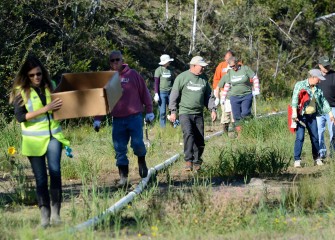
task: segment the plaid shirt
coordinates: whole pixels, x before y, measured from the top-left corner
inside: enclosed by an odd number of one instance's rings
[[[321,115],[328,114],[331,110],[330,106],[328,102],[324,96],[322,91],[316,84],[314,87],[315,89],[314,94],[312,91],[307,79],[303,80],[296,83],[293,91],[292,102],[292,107],[297,108],[298,108],[299,100],[298,96],[301,90],[306,90],[309,96],[309,101],[306,101],[301,112],[302,116],[305,112],[306,107],[307,107],[312,99],[315,98],[316,106],[316,111],[317,115]]]

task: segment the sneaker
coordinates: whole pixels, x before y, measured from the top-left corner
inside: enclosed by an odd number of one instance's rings
[[[320,166],[324,165],[321,159],[319,158],[315,160],[314,165]]]
[[[294,163],[294,167],[297,168],[301,168],[301,160],[295,160]]]
[[[192,171],[192,166],[193,168],[192,163],[191,161],[190,161],[186,161],[184,169],[186,171]]]

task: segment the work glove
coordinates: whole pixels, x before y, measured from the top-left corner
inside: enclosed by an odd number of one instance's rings
[[[180,122],[177,118],[176,120],[173,124],[174,129],[175,128],[180,125]]]
[[[254,90],[253,92],[252,90],[252,95],[255,96],[259,95],[260,93],[260,91],[258,90]]]
[[[153,113],[147,113],[145,117],[145,121],[150,123],[154,120],[154,116],[155,117]]]
[[[66,146],[65,147],[66,152],[65,150],[65,152],[67,157],[72,158],[73,158],[72,149],[70,147]]]
[[[94,120],[93,127],[96,132],[99,132],[101,124],[101,121],[99,120]]]
[[[154,101],[157,103],[159,101],[159,97],[158,93],[155,93],[154,97]]]
[[[214,106],[218,106],[219,102],[220,104],[220,99],[219,98],[215,98],[214,104],[216,105]]]

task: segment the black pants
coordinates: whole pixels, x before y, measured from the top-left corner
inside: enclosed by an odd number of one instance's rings
[[[204,119],[202,114],[181,114],[179,117],[183,133],[185,161],[190,161],[194,164],[201,164],[202,162],[201,157],[203,153],[205,145],[204,138]]]

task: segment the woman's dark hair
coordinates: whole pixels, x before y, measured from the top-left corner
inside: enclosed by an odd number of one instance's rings
[[[42,74],[42,78],[40,86],[43,89],[47,88],[51,91],[52,90],[52,86],[49,74],[45,67],[44,66],[40,61],[39,59],[34,56],[28,56],[27,58],[21,66],[19,71],[15,77],[11,93],[10,94],[10,98],[9,102],[12,103],[16,97],[20,95],[22,89],[25,93],[28,100],[30,93],[31,82],[28,76],[28,72],[34,68],[39,67],[40,67]]]

